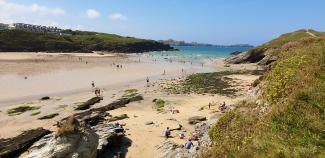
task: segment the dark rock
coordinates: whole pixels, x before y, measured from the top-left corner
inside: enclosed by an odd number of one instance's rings
[[[23,106],[18,106],[20,107],[13,108],[8,110],[7,113],[10,115],[18,115],[27,111],[36,110],[40,108],[40,107]]]
[[[191,124],[195,124],[199,123],[203,121],[206,121],[206,117],[202,116],[193,116],[195,117],[190,117],[188,120],[190,125]]]
[[[151,125],[155,123],[152,121],[148,121],[144,123],[146,124],[144,125]]]
[[[42,120],[47,119],[51,119],[59,115],[58,113],[54,113],[52,114],[46,115],[39,118],[37,119]]]
[[[93,111],[90,115],[84,116],[81,120],[85,122],[87,124],[91,126],[94,126],[104,121],[106,116],[108,116],[108,114],[104,112],[98,112],[100,113],[94,112]]]
[[[129,102],[131,102],[140,101],[144,99],[143,96],[140,95],[136,95],[136,96],[129,98]]]
[[[106,106],[100,108],[107,110],[107,111],[109,110],[113,110],[121,107],[125,107],[125,105],[131,103],[129,102],[133,102],[143,100],[143,97],[141,95],[138,95],[130,97],[125,97],[118,99],[118,100],[111,103]]]
[[[95,97],[93,98],[92,98],[87,101],[86,102],[79,105],[78,106],[76,109],[77,110],[84,110],[89,109],[91,105],[93,105],[99,102],[104,98],[100,97]]]
[[[45,96],[40,99],[41,100],[49,100],[51,98],[49,96]]]
[[[116,151],[114,151],[115,148],[121,145],[122,138],[125,136],[125,132],[123,128],[120,126],[116,124],[100,124],[93,127],[92,127],[95,131],[98,136],[99,134],[99,143],[97,149],[97,157],[109,157],[106,155],[114,155]]]
[[[265,56],[263,59],[258,62],[258,65],[268,65],[276,61],[278,58],[277,56]]]
[[[19,156],[19,155],[27,150],[32,144],[40,139],[44,136],[51,133],[51,131],[43,129],[44,128],[36,128],[38,129],[34,129],[26,131],[25,131],[21,134],[15,137],[11,138],[4,139],[0,139],[0,157],[3,158],[11,158]]]
[[[240,51],[237,51],[230,53],[230,55],[237,55],[243,53]]]

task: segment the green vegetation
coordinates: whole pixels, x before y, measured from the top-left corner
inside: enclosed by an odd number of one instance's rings
[[[23,106],[18,106],[20,107],[13,108],[8,110],[7,112],[9,116],[19,115],[27,111],[36,110],[40,109],[40,107]]]
[[[40,114],[41,112],[40,111],[36,111],[36,112],[31,113],[30,116],[34,116]]]
[[[127,89],[123,92],[130,94],[133,93],[137,93],[139,91],[136,89]]]
[[[69,106],[65,104],[61,104],[63,105],[59,105],[58,108],[63,109],[64,109]]]
[[[161,99],[157,99],[156,101],[155,99],[155,104],[157,111],[163,111],[165,106],[165,101]]]
[[[170,92],[175,94],[182,93],[191,93],[204,94],[202,93],[218,94],[230,96],[234,96],[237,91],[236,89],[231,86],[231,82],[233,81],[231,78],[227,77],[228,75],[241,74],[259,74],[259,75],[263,74],[263,71],[256,70],[252,71],[226,71],[207,73],[199,73],[188,76],[187,78],[179,83],[174,83],[170,84],[166,90]]]
[[[62,36],[46,33],[41,33],[29,32],[18,30],[0,30],[0,51],[47,51],[52,52],[56,51],[71,52],[75,52],[105,51],[126,52],[144,52],[148,51],[161,50],[169,50],[172,48],[168,45],[163,44],[155,41],[133,38],[134,37],[124,37],[116,35],[93,32],[74,31],[70,30],[65,30],[64,35],[60,35]]]
[[[256,104],[255,101],[245,101],[240,103],[236,109],[228,112],[217,122],[209,133],[213,143],[213,147],[209,150],[202,153],[201,157],[325,157],[325,82],[324,78],[325,70],[325,37],[312,37],[302,38],[300,31],[293,33],[284,35],[272,42],[277,41],[278,45],[274,44],[267,44],[276,47],[282,47],[286,43],[292,43],[290,37],[295,40],[295,44],[288,47],[284,46],[279,53],[279,58],[261,80],[262,86],[262,94],[260,98],[263,104]],[[296,37],[301,37],[300,41]]]
[[[312,30],[308,30],[308,31],[312,34],[306,33],[308,32],[304,29],[303,29],[294,32],[285,34],[280,36],[280,37],[273,40],[255,48],[247,52],[244,62],[257,62],[267,55],[268,56],[277,56],[281,54],[282,50],[283,49],[287,49],[291,47],[294,47],[299,41],[310,38],[323,38],[325,37],[325,33]],[[316,36],[317,37],[313,37],[311,34]]]

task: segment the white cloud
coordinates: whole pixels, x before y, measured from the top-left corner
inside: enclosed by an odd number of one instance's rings
[[[91,19],[99,18],[100,17],[100,13],[96,10],[92,9],[88,9],[86,13],[87,17]]]
[[[114,13],[114,14],[109,15],[109,19],[112,20],[118,20],[122,21],[127,20],[127,17],[122,14],[118,13]]]
[[[40,5],[35,3],[30,5],[27,5],[9,2],[8,0],[0,0],[0,12],[3,16],[3,14],[8,15],[22,15],[29,14],[29,13],[43,16],[52,15],[56,16],[57,15],[64,15],[65,13],[65,11],[63,9],[59,8],[50,8],[46,6]]]
[[[38,3],[30,4],[25,4],[15,3],[9,0],[0,0],[0,23],[11,23],[20,22],[33,24],[51,26],[58,26],[60,25],[56,22],[55,18],[61,18],[60,16],[65,14],[64,10],[60,8],[54,8],[42,5],[36,4]]]

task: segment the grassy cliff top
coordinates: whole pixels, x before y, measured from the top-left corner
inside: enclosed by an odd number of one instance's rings
[[[111,34],[93,32],[79,31],[65,30],[62,35],[57,35],[49,33],[42,33],[30,32],[18,30],[0,30],[0,51],[66,51],[71,52],[75,51],[86,52],[95,50],[98,51],[102,50],[105,51],[128,52],[138,52],[166,50],[170,50],[172,48],[170,46],[151,40],[140,39],[131,37],[125,37],[117,35]]]
[[[324,32],[320,32],[313,30],[309,30],[303,29],[293,32],[284,34],[280,36],[279,37],[259,46],[248,51],[244,56],[238,63],[245,63],[249,62],[254,63],[259,62],[264,59],[268,59],[272,57],[276,57],[276,58],[281,54],[282,50],[287,48],[285,47],[289,47],[299,41],[307,39],[320,39],[325,38],[325,34]],[[264,58],[265,56],[268,58]]]

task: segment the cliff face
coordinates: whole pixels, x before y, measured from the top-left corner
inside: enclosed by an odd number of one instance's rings
[[[217,122],[209,133],[214,146],[209,150],[205,150],[201,157],[304,157],[324,157],[325,145],[325,74],[325,38],[322,33],[313,31],[313,36],[308,33],[312,32],[303,30],[297,32],[286,34],[277,39],[258,47],[257,56],[264,53],[265,57],[255,62],[262,62],[267,55],[277,57],[263,77],[257,80],[255,98],[238,103],[235,109],[228,112]],[[245,54],[241,54],[245,62],[250,62]],[[248,57],[257,57],[250,50]]]
[[[153,51],[164,51],[173,50],[173,48],[168,45],[154,41],[150,40],[139,39],[131,37],[124,37],[116,35],[92,32],[70,31],[61,36],[53,34],[45,33],[28,32],[19,30],[0,30],[0,51],[5,52],[27,52],[36,51],[59,52],[80,52],[103,51],[108,51],[126,53],[137,53]]]

